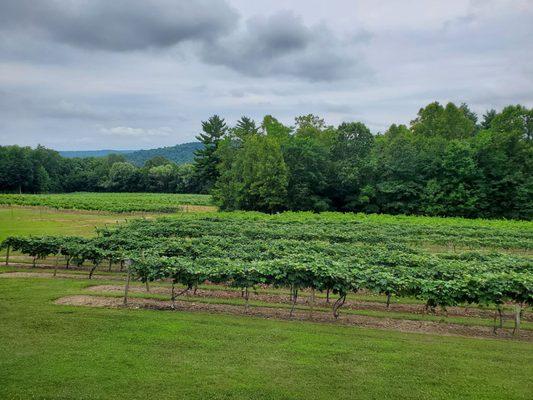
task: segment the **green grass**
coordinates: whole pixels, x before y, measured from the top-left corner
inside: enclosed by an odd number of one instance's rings
[[[127,216],[109,213],[104,214],[85,212],[70,212],[33,208],[5,207],[0,207],[0,241],[11,235],[19,235],[23,236],[34,235],[73,235],[90,236],[95,234],[95,226],[102,226],[119,222],[123,222]]]
[[[0,204],[8,205],[39,206],[49,207],[59,209],[94,210],[116,212],[169,212],[186,211],[189,206],[212,206],[212,200],[210,195],[188,194],[144,193],[104,193],[78,192],[76,193],[52,194],[0,194]]]
[[[532,344],[517,341],[434,336],[300,322],[265,320],[245,317],[143,310],[102,309],[53,305],[52,300],[65,295],[79,293],[88,282],[44,279],[0,279],[0,399],[143,399],[148,398],[237,399],[528,399],[532,393],[533,349]]]

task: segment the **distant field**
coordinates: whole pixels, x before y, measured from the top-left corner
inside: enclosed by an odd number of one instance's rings
[[[38,208],[6,207],[0,207],[0,241],[11,235],[23,236],[36,235],[68,235],[91,236],[95,235],[95,227],[100,227],[106,224],[111,224],[119,222],[124,222],[129,214],[98,213],[83,211],[78,211],[58,210]]]
[[[187,206],[198,206],[202,208],[212,208],[212,200],[209,195],[187,194],[143,193],[102,193],[79,192],[63,194],[0,194],[0,205],[40,206],[61,209],[90,210],[117,212],[158,212],[169,213],[181,211],[189,211]]]

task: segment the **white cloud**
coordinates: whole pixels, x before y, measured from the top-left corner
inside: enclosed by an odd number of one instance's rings
[[[99,130],[102,134],[111,136],[124,137],[140,138],[147,137],[165,137],[169,136],[173,133],[172,129],[168,127],[150,128],[149,129],[124,126],[117,126],[115,127],[107,128],[103,127]]]

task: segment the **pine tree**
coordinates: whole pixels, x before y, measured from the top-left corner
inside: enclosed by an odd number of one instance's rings
[[[195,152],[194,166],[195,170],[195,179],[198,187],[198,191],[202,193],[207,193],[211,190],[219,175],[217,167],[219,162],[219,158],[216,151],[220,142],[227,132],[228,128],[224,120],[217,115],[214,115],[207,120],[202,122],[203,133],[195,137],[205,146]]]

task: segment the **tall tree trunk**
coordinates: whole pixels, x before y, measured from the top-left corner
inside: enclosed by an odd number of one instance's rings
[[[109,259],[108,272],[111,272],[112,268],[112,259]]]

